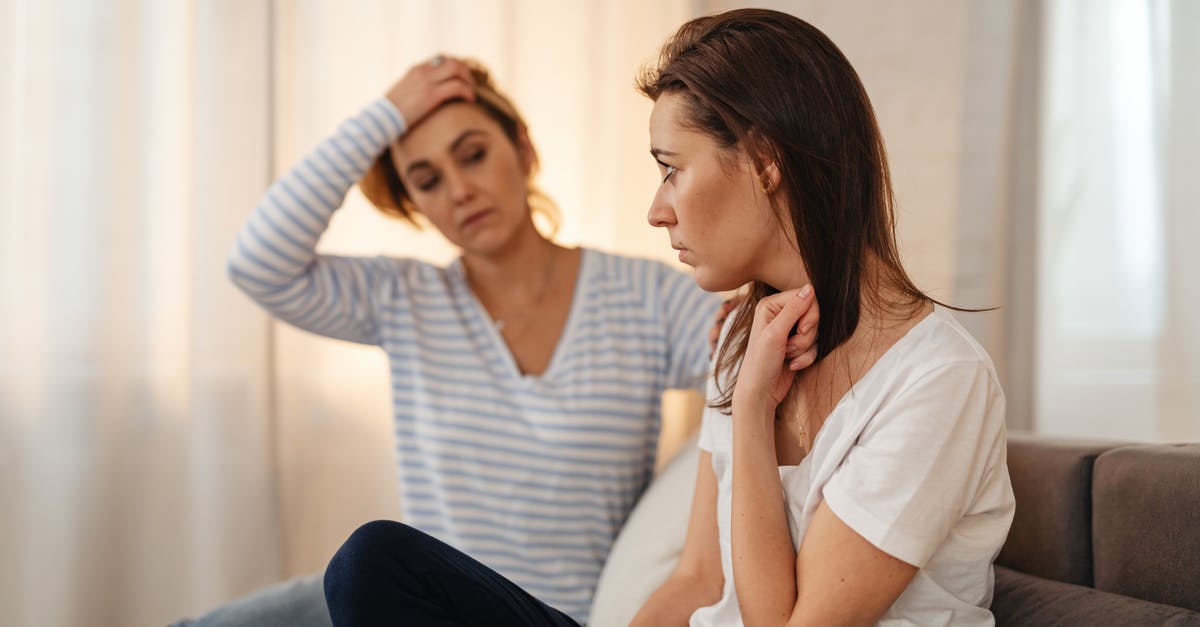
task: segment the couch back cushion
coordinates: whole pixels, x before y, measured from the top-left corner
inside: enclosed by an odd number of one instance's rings
[[[998,627],[1038,625],[1148,625],[1178,627],[1200,627],[1200,614],[1184,609],[1036,577],[997,566],[995,570],[995,590],[991,609]]]
[[[1009,535],[996,564],[1039,577],[1078,585],[1091,586],[1093,582],[1092,561],[1092,472],[1095,458],[1118,443],[1063,439],[1013,432],[1008,437],[1008,466],[1016,501],[1016,510]]]
[[[1200,611],[1200,444],[1126,446],[1106,452],[1096,460],[1094,474],[1093,513],[1094,587],[1103,590]]]

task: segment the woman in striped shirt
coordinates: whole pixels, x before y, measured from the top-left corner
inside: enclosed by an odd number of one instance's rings
[[[277,318],[314,333],[383,348],[390,361],[399,480],[405,523],[375,523],[457,548],[576,620],[585,623],[598,575],[617,532],[651,476],[659,431],[661,393],[668,388],[701,387],[708,370],[708,332],[721,300],[697,288],[690,277],[659,262],[558,245],[536,229],[532,213],[542,200],[531,183],[538,159],[521,116],[479,65],[440,55],[411,69],[381,98],[365,107],[270,187],[242,229],[228,261],[234,283]],[[462,252],[446,268],[407,258],[318,255],[317,242],[350,188],[356,183],[379,210],[412,221],[419,213]],[[320,593],[311,578],[297,595]]]

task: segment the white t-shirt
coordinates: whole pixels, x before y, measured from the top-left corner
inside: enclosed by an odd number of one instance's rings
[[[840,401],[816,436],[811,451],[799,465],[779,467],[793,546],[797,548],[823,499],[839,519],[884,552],[920,568],[911,583],[882,618],[880,625],[993,625],[990,609],[993,589],[993,562],[1006,539],[1015,505],[1006,464],[1005,400],[989,357],[945,308],[939,306],[894,344]],[[730,542],[732,471],[732,418],[710,408],[704,415],[698,446],[710,452],[718,485],[717,511],[724,586],[721,601],[692,613],[691,627],[742,625],[733,579]],[[710,380],[710,399],[716,390]]]

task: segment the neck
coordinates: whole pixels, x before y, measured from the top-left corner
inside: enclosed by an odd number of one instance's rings
[[[509,244],[487,254],[463,252],[463,264],[473,291],[485,300],[493,294],[500,293],[526,300],[538,299],[547,289],[548,277],[562,248],[541,236],[531,224],[513,238]]]
[[[763,251],[762,261],[757,264],[759,269],[754,278],[780,291],[785,291],[799,288],[809,282],[805,265],[801,256],[795,245],[785,238],[781,236],[776,242],[774,247]]]
[[[857,380],[881,353],[897,341],[922,319],[933,310],[932,303],[925,299],[914,300],[908,292],[888,281],[881,272],[882,265],[873,257],[869,257],[864,270],[860,287],[859,319],[855,329],[847,339],[811,368],[814,373],[842,370],[852,381]]]

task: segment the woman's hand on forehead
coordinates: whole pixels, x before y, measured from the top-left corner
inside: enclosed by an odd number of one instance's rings
[[[386,96],[403,116],[407,127],[411,128],[432,111],[449,100],[460,99],[471,101],[475,99],[474,80],[468,66],[460,60],[450,56],[439,54],[429,60],[413,66],[394,84],[388,89]]]

